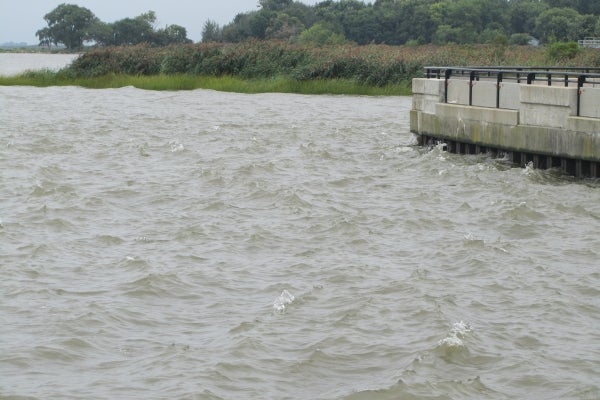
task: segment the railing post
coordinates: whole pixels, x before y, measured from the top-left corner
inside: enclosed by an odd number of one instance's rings
[[[445,72],[444,98],[444,102],[447,103],[448,101],[448,86],[450,77],[452,73],[452,70],[450,69],[446,69]]]
[[[475,71],[471,71],[469,75],[469,106],[472,106],[472,93],[474,84],[473,82],[477,76],[478,79],[478,73]]]
[[[527,74],[527,84],[530,85],[534,82],[536,78],[536,74],[533,72],[531,72]]]
[[[503,73],[501,70],[497,75],[497,82],[496,87],[497,85],[496,96],[496,108],[500,108],[500,90],[503,77]]]
[[[584,84],[586,80],[586,76],[584,75],[579,75],[578,77],[577,90],[577,115],[579,118],[580,114],[580,108],[582,89]]]

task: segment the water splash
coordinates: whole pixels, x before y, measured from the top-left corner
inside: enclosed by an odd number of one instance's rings
[[[171,152],[180,152],[184,150],[185,149],[183,144],[176,141],[170,141],[169,143],[171,150]]]
[[[530,176],[529,175],[535,174],[536,170],[535,171],[534,165],[532,161],[529,161],[525,166],[523,170],[522,169],[522,174]]]
[[[292,303],[295,299],[295,297],[288,291],[284,289],[280,295],[275,300],[273,304],[273,308],[275,312],[280,313],[284,313],[288,305]]]
[[[481,246],[481,247],[485,246],[485,240],[477,237],[471,232],[467,232],[463,237],[464,237],[465,245],[470,246]]]
[[[464,346],[463,340],[466,336],[466,335],[472,331],[470,324],[461,321],[453,324],[453,326],[449,334],[446,338],[442,339],[438,342],[438,346],[459,347]]]

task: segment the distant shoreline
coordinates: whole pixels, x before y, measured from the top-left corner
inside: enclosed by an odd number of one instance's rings
[[[0,46],[0,53],[31,53],[54,54],[74,54],[79,52],[67,50],[66,48],[52,48],[42,47],[35,45],[29,45],[27,46],[14,46],[16,47],[8,46]]]

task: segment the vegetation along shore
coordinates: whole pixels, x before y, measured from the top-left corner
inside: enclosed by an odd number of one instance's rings
[[[177,90],[203,88],[227,91],[254,93],[259,92],[275,92],[386,95],[409,95],[412,78],[421,76],[425,65],[505,65],[600,66],[600,49],[583,49],[567,44],[558,44],[542,47],[507,45],[407,45],[403,46],[343,44],[322,46],[295,44],[284,41],[263,41],[255,40],[237,43],[208,43],[175,45],[158,47],[145,45],[114,47],[99,47],[86,51],[69,66],[57,72],[46,71],[30,72],[11,77],[0,77],[0,85],[26,85],[39,86],[72,85],[94,88],[133,86],[153,90]]]
[[[187,36],[186,28],[177,24],[158,28],[154,11],[112,22],[103,22],[89,9],[71,4],[61,4],[43,16],[48,25],[36,31],[41,46],[50,49],[54,47],[83,54],[68,67],[58,72],[31,72],[15,77],[0,77],[1,85],[79,85],[89,87],[115,87],[130,85],[150,89],[183,89],[206,88],[243,92],[347,93],[352,94],[409,94],[412,78],[421,76],[425,65],[572,66],[600,67],[600,49],[580,48],[576,41],[585,37],[600,37],[600,2],[547,0],[377,0],[370,2],[355,0],[326,0],[311,6],[292,0],[258,0],[258,9],[237,14],[234,20],[222,27],[209,19],[204,25],[201,42],[194,44]]]

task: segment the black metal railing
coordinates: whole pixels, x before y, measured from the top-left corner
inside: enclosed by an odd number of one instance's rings
[[[436,78],[445,80],[444,97],[444,102],[448,103],[448,86],[450,79],[461,79],[469,81],[469,106],[473,105],[473,85],[482,79],[496,81],[496,108],[500,108],[500,90],[504,81],[513,81],[517,83],[525,83],[529,85],[542,81],[549,86],[558,84],[568,87],[575,84],[577,88],[577,116],[580,116],[582,88],[586,85],[600,85],[600,68],[578,67],[491,67],[482,66],[478,67],[425,67],[425,75],[427,79]]]

